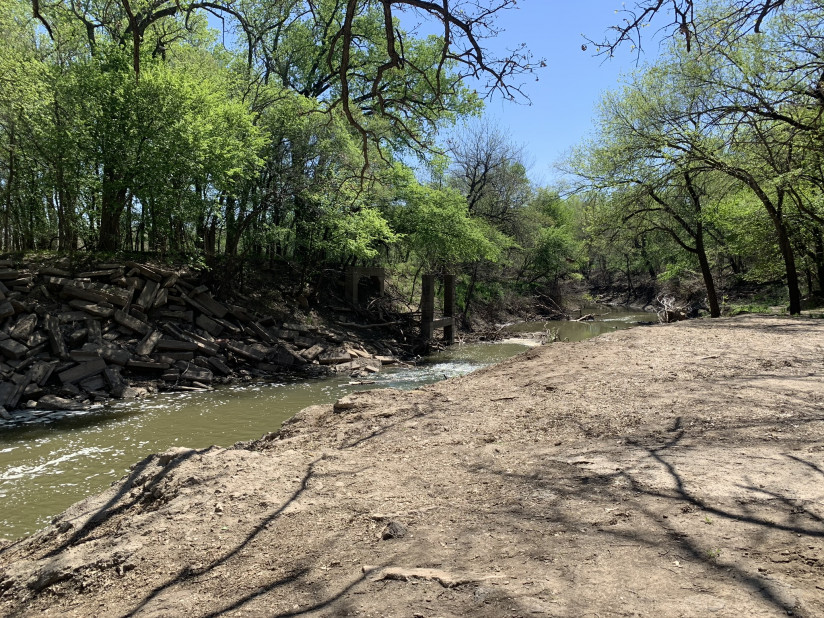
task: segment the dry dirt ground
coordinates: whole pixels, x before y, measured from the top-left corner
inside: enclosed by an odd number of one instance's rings
[[[349,396],[335,405],[308,407],[278,432],[252,444],[195,451],[178,450],[144,460],[106,493],[74,505],[45,530],[0,551],[0,611],[3,615],[120,616],[701,616],[824,616],[824,320],[753,316],[632,329],[583,342],[541,346],[498,366],[412,392],[376,391]]]

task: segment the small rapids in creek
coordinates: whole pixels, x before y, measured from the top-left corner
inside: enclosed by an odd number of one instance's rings
[[[151,454],[162,452],[172,446],[203,448],[213,445],[229,446],[239,441],[251,440],[277,429],[282,422],[309,405],[330,403],[351,392],[374,388],[412,389],[447,378],[460,376],[524,352],[530,343],[523,333],[547,332],[559,340],[576,341],[654,319],[655,315],[597,306],[595,322],[534,322],[508,326],[501,330],[512,337],[509,342],[457,345],[426,359],[413,368],[389,368],[369,378],[365,384],[344,376],[297,381],[243,383],[219,388],[212,391],[160,395],[142,400],[109,404],[56,422],[30,421],[22,426],[0,429],[0,539],[13,539],[43,527],[51,518],[75,502],[104,489],[126,472],[129,466]]]

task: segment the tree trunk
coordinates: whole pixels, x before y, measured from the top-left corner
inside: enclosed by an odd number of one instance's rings
[[[815,249],[814,260],[816,271],[816,277],[818,281],[818,293],[824,293],[824,240],[821,229],[819,228],[814,235],[814,241]]]
[[[711,317],[714,318],[720,317],[721,313],[713,277],[709,261],[707,257],[704,243],[703,228],[703,223],[699,220],[696,227],[696,234],[695,238],[696,244],[696,252],[698,257],[702,275],[706,288]]]
[[[6,190],[5,211],[3,214],[3,243],[2,247],[4,251],[10,251],[10,214],[12,211],[13,189],[15,181],[15,135],[12,129],[9,133],[9,172],[6,184]]]
[[[98,247],[100,251],[115,252],[120,248],[120,236],[121,218],[126,202],[127,193],[121,175],[114,170],[110,165],[104,164],[101,209],[101,217],[99,229],[99,238]]]
[[[464,297],[464,307],[462,313],[462,322],[465,328],[469,329],[469,325],[468,316],[471,299],[474,294],[474,291],[478,276],[478,272],[480,263],[476,262],[473,269],[469,285]]]
[[[801,296],[797,271],[795,263],[794,254],[786,227],[780,219],[774,219],[774,223],[778,237],[777,239],[782,256],[784,260],[787,279],[787,283],[789,299],[789,311],[791,315],[796,315],[801,313]]]

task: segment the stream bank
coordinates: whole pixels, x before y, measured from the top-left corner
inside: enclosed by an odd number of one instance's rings
[[[577,340],[628,327],[649,316],[624,310],[588,307],[597,314],[597,321],[523,322],[501,328],[498,342],[457,345],[419,360],[414,366],[392,365],[366,377],[353,378],[346,372],[314,377],[282,376],[215,386],[210,390],[160,394],[131,401],[114,400],[86,411],[46,413],[0,430],[0,538],[12,539],[45,526],[52,517],[75,502],[104,489],[122,475],[133,462],[178,444],[199,448],[215,445],[226,447],[239,441],[254,439],[277,428],[284,421],[308,405],[330,403],[353,392],[378,388],[409,389],[471,372],[550,341],[547,332],[560,341]]]
[[[308,407],[266,439],[229,448],[173,449],[137,462],[126,477],[102,494],[76,504],[35,536],[6,546],[0,553],[1,612],[22,616],[52,611],[68,616],[254,615],[491,616],[618,614],[703,616],[774,615],[824,615],[824,509],[824,417],[824,321],[756,315],[623,330],[581,342],[540,346],[498,365],[409,392],[387,389],[349,395],[335,403]]]
[[[339,326],[296,323],[286,317],[252,311],[248,298],[236,294],[230,302],[217,299],[199,273],[139,262],[80,264],[0,261],[0,427],[71,417],[109,399],[130,400],[155,392],[187,392],[208,390],[215,384],[234,383],[287,374],[315,375],[332,372],[366,376],[399,362],[398,347],[391,336],[368,339],[348,327],[360,327],[357,323]]]

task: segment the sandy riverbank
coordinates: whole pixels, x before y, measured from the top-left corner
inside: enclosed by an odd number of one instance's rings
[[[73,506],[44,531],[0,551],[0,612],[4,615],[134,616],[293,615],[431,616],[624,615],[663,616],[824,616],[824,321],[757,316],[632,329],[581,342],[542,346],[492,368],[412,392],[376,391],[347,397],[334,406],[308,407],[274,436],[239,448],[172,452],[137,463],[129,476],[105,493]]]

